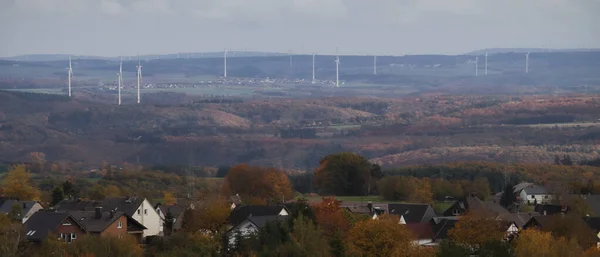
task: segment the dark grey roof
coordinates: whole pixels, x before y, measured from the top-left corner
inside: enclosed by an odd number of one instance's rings
[[[63,200],[54,206],[54,209],[60,211],[92,211],[94,210],[96,206],[102,206],[100,201],[86,201],[78,199],[75,199],[71,200]]]
[[[68,213],[70,214],[81,224],[85,227],[86,231],[93,233],[100,233],[104,231],[107,227],[115,222],[119,218],[124,215],[124,212],[114,212],[112,219],[110,216],[110,211],[101,211],[101,218],[95,218],[95,211],[73,211]]]
[[[274,216],[279,215],[282,209],[287,209],[282,206],[274,206],[252,205],[244,205],[235,207],[230,214],[228,221],[231,225],[236,225],[242,222],[252,215],[252,217],[265,216]]]
[[[548,191],[543,187],[535,185],[528,187],[523,189],[527,195],[544,195],[548,194]]]
[[[569,209],[567,206],[552,204],[539,204],[534,207],[534,211],[542,215],[552,215],[561,213],[565,213],[569,211]]]
[[[162,205],[158,206],[162,212],[165,216],[169,213],[175,218],[177,218],[184,213],[186,209],[190,208],[190,203],[178,202],[174,205]]]
[[[445,239],[448,237],[448,233],[450,229],[454,228],[455,224],[459,220],[455,218],[445,218],[441,217],[443,218],[439,218],[437,222],[433,222],[433,239],[436,240]]]
[[[82,230],[86,230],[79,222],[68,213],[64,212],[58,212],[38,211],[33,214],[27,221],[24,225],[26,229],[27,233],[27,239],[30,241],[43,241],[47,237],[48,233],[52,232],[62,223],[69,218],[74,221],[75,225],[79,226]]]
[[[497,219],[507,222],[514,222],[515,224],[518,228],[522,228],[532,217],[539,216],[540,214],[536,212],[531,212],[533,213],[508,213],[500,214]]]
[[[103,210],[111,210],[122,211],[127,215],[131,217],[136,211],[141,204],[145,199],[140,197],[119,197],[117,198],[107,198],[102,201],[93,201],[71,200],[64,200],[58,203],[55,207],[56,210],[67,211],[94,211],[95,207],[99,206],[103,207]]]
[[[16,203],[16,204],[20,204],[22,207],[22,212],[21,217],[24,217],[26,213],[30,211],[33,206],[38,202],[34,201],[27,201],[9,200],[5,200],[3,204],[0,205],[0,213],[8,214],[11,210],[13,205]]]
[[[271,216],[252,216],[247,218],[247,219],[258,227],[260,228],[264,227],[267,223],[276,221],[283,222],[288,221],[289,219],[289,215],[283,216],[277,215],[273,215]]]
[[[526,182],[522,182],[518,184],[513,187],[513,191],[514,193],[518,193],[525,188],[535,185],[532,183]]]
[[[408,204],[388,204],[388,210],[389,214],[394,215],[402,215],[407,223],[417,223],[422,222],[426,214],[428,209],[432,207],[428,204]]]
[[[582,196],[581,196],[585,201],[588,206],[592,212],[590,215],[595,216],[600,216],[600,195],[584,195]]]

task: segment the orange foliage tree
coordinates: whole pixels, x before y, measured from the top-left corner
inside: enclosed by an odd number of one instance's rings
[[[370,219],[358,222],[348,233],[347,240],[347,254],[350,256],[388,256],[397,257],[434,256],[434,252],[425,250],[412,244],[413,237],[404,225],[399,224],[399,217],[384,215],[377,220]]]
[[[324,197],[322,202],[318,204],[313,205],[313,208],[315,215],[317,223],[327,236],[331,237],[337,234],[345,234],[350,228],[350,221],[346,219],[344,212],[340,207],[341,201],[337,200],[333,197]]]
[[[505,234],[500,222],[494,219],[485,218],[484,216],[474,213],[470,213],[459,219],[454,228],[449,231],[449,237],[458,244],[469,245],[476,248],[487,242],[495,240],[501,240]]]
[[[275,201],[281,201],[293,198],[293,192],[291,184],[288,177],[281,171],[274,168],[267,168],[251,166],[244,164],[233,166],[225,178],[222,186],[221,191],[224,196],[228,196],[238,194],[243,198],[248,199],[254,199],[256,198]]]
[[[576,256],[581,256],[581,251],[575,240],[568,240],[562,237],[555,237],[550,233],[541,231],[534,229],[528,229],[521,232],[517,238],[515,244],[515,253],[516,257],[542,256],[549,257]]]

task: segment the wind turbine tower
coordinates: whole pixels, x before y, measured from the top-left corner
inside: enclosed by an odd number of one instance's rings
[[[374,60],[373,73],[375,75],[377,75],[377,56],[374,56]]]
[[[485,56],[485,74],[487,77],[488,73],[488,54],[486,51]]]
[[[137,103],[139,104],[141,103],[140,92],[141,83],[142,77],[142,68],[139,57],[138,55],[137,75]]]
[[[227,56],[228,50],[225,50],[224,53],[224,78],[227,78]]]
[[[336,67],[336,87],[340,88],[339,87],[339,63],[340,65],[339,55],[336,55],[336,61],[335,59]]]
[[[73,71],[72,70],[71,57],[69,57],[69,67],[67,68],[68,74],[68,96],[71,97],[72,95],[72,85],[71,87]]]
[[[122,103],[121,90],[123,82],[122,62],[122,56],[121,58],[119,72],[117,75],[118,75],[118,105],[121,105]]]
[[[525,73],[527,74],[529,70],[529,58],[530,52],[529,52],[527,53],[526,54],[526,60],[525,69]]]
[[[475,75],[477,78],[478,74],[478,55],[475,59]]]
[[[312,84],[314,84],[316,80],[315,77],[315,52],[313,52],[312,59]]]

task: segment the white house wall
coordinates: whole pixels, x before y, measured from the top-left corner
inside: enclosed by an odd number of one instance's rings
[[[250,222],[247,220],[234,227],[228,234],[229,247],[236,245],[236,237],[238,233],[240,233],[242,237],[248,236],[250,235],[258,232],[258,230],[255,225]]]
[[[39,203],[35,203],[30,209],[27,213],[26,212],[23,218],[22,217],[22,222],[23,224],[35,213],[40,210],[44,209]]]
[[[134,219],[146,227],[147,229],[143,231],[143,237],[159,235],[161,230],[162,221],[160,216],[150,203],[145,198],[144,200],[132,216],[133,220]],[[144,212],[146,209],[147,213]]]
[[[552,195],[527,195],[525,191],[526,190],[522,190],[519,196],[520,196],[521,201],[522,203],[533,204],[537,202],[539,204],[549,203],[552,199]]]

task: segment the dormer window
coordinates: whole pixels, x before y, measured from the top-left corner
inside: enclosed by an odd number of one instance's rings
[[[62,225],[66,226],[73,225],[67,220],[65,221],[64,221]]]
[[[122,221],[118,221],[117,224],[117,228],[122,228],[122,224],[123,226]]]

